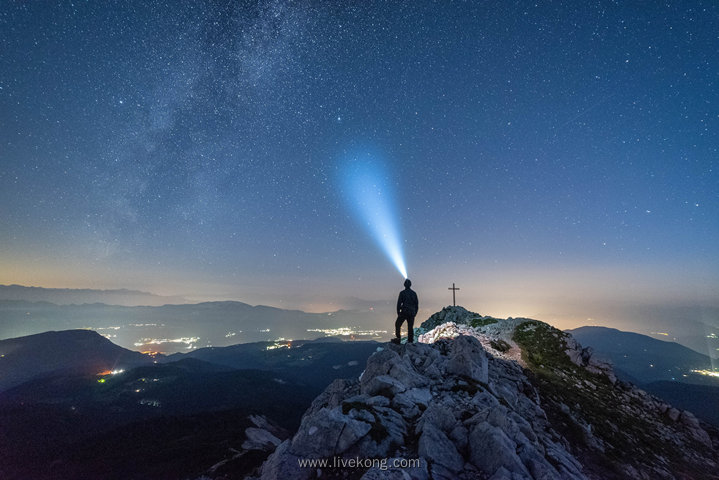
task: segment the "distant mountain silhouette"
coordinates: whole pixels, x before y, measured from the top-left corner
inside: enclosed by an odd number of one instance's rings
[[[0,340],[0,392],[14,386],[51,373],[95,374],[109,370],[125,369],[144,364],[152,363],[153,359],[146,355],[117,346],[107,339],[95,332],[87,330],[70,330],[66,331],[53,331],[12,339]]]
[[[304,339],[325,336],[321,330],[360,325],[367,329],[373,328],[386,330],[392,319],[391,313],[344,311],[325,313],[308,313],[297,310],[286,310],[265,306],[254,306],[239,302],[206,302],[194,304],[133,307],[101,304],[59,305],[48,303],[13,300],[0,301],[0,316],[3,322],[0,338],[18,337],[53,330],[64,330],[82,328],[92,328],[112,336],[113,342],[126,348],[142,350],[157,350],[169,353],[187,350],[188,344],[180,342],[139,346],[135,345],[141,338],[162,339],[195,338],[193,347],[210,345],[223,346],[284,338]],[[372,339],[371,334],[358,339]]]
[[[136,306],[140,305],[155,306],[170,304],[187,303],[186,299],[176,296],[161,296],[146,292],[126,289],[103,290],[31,287],[19,285],[0,285],[0,300],[17,300],[33,302],[48,302],[60,305],[102,303],[110,305]]]
[[[711,367],[711,361],[709,357],[676,343],[659,340],[637,333],[621,331],[616,329],[596,326],[587,326],[567,331],[581,343],[594,349],[596,353],[608,358],[614,364],[617,375],[621,378],[623,373],[630,375],[634,380],[644,383],[665,380],[677,380],[692,381],[682,375],[689,375],[692,369],[707,369]]]
[[[711,369],[711,361],[709,357],[673,342],[662,341],[640,334],[602,327],[582,327],[574,330],[568,330],[578,341],[594,349],[597,355],[607,358],[614,364],[616,375],[620,378],[640,386],[645,390],[677,407],[691,411],[699,418],[719,426],[719,380],[690,372],[694,369]]]

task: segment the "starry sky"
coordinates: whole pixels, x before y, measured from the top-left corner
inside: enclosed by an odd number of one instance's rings
[[[404,281],[347,204],[340,165],[369,153],[383,166],[409,275],[418,291],[425,316],[451,302],[450,283],[459,285],[458,302],[472,310],[500,316],[533,316],[565,327],[591,323],[622,325],[636,308],[690,308],[695,320],[719,311],[719,5],[713,1],[661,2],[486,2],[256,1],[197,1],[9,2],[0,12],[0,283],[79,288],[133,288],[198,300],[229,299],[323,312],[394,300]]]

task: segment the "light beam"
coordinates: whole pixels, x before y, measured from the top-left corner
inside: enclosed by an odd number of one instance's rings
[[[396,207],[388,179],[388,173],[383,163],[374,155],[370,153],[365,153],[348,159],[342,167],[342,182],[346,199],[361,223],[404,278],[408,277],[400,239]]]

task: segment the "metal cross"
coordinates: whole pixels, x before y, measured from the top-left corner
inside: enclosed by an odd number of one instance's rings
[[[456,287],[454,282],[452,285],[453,286],[447,289],[453,291],[453,306],[456,306],[456,297],[455,295],[457,290],[460,290],[460,288]]]

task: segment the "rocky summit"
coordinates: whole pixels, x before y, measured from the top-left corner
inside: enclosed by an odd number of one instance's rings
[[[291,478],[424,479],[707,479],[718,478],[719,434],[715,429],[698,421],[690,412],[677,410],[632,385],[617,380],[609,364],[595,357],[590,349],[581,347],[571,336],[544,323],[527,319],[498,319],[479,315],[458,307],[446,307],[417,328],[417,344],[383,345],[370,357],[360,378],[334,380],[304,414],[296,435],[280,443],[258,471],[257,479]]]

